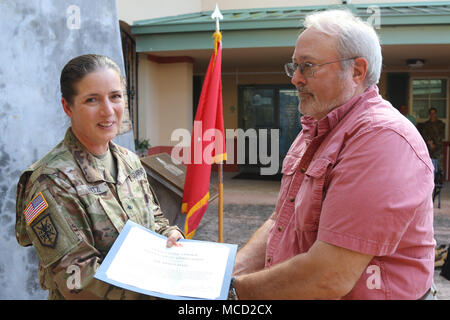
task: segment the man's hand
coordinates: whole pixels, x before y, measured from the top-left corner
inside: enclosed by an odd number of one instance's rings
[[[271,267],[252,273],[238,276],[235,280],[235,290],[240,299],[339,299],[350,292],[374,256],[353,251],[317,240],[307,252],[295,256]]]
[[[269,232],[274,223],[274,220],[268,219],[252,236],[245,246],[240,250],[238,252],[236,257],[233,275],[239,275],[246,274],[258,271],[264,268],[265,262],[266,245],[268,237]]]
[[[182,246],[182,244],[177,242],[179,239],[183,239],[183,235],[177,230],[173,230],[169,233],[167,242],[165,247],[169,248],[173,246],[177,246],[178,247]]]

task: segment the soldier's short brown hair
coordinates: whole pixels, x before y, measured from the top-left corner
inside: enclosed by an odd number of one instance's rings
[[[85,54],[72,59],[66,64],[62,70],[60,78],[60,82],[61,94],[64,99],[71,104],[73,103],[73,99],[77,94],[75,85],[87,75],[100,69],[105,68],[115,70],[121,79],[124,91],[125,87],[124,79],[122,76],[120,67],[110,58],[104,55],[92,54]]]

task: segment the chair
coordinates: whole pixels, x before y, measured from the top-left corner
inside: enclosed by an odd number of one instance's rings
[[[439,170],[438,165],[438,161],[439,160],[431,158],[432,162],[434,166],[434,182],[435,184],[433,192],[433,203],[435,200],[436,196],[438,196],[438,208],[441,208],[441,190],[443,187],[443,174],[441,170]]]

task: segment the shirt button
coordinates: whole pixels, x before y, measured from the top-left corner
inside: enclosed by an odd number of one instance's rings
[[[306,168],[302,168],[300,169],[301,173],[305,173],[306,172]]]
[[[271,261],[271,257],[268,257],[267,260],[268,263],[272,262]]]
[[[281,232],[282,230],[282,226],[278,226],[278,231]]]
[[[131,205],[130,205],[128,205],[128,209],[130,209],[131,211],[132,207]]]
[[[294,202],[295,201],[295,197],[290,197],[289,200],[290,202]]]

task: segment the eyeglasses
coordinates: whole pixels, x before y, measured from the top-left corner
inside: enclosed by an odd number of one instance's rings
[[[284,65],[286,74],[291,78],[293,77],[296,70],[299,69],[301,74],[308,78],[314,76],[314,67],[318,67],[329,64],[343,61],[350,60],[358,58],[359,57],[354,57],[350,58],[346,58],[320,64],[314,64],[309,62],[301,63],[300,64],[291,62]]]

